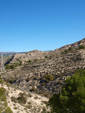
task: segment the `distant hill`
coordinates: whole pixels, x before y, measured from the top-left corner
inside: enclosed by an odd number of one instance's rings
[[[0,52],[0,55],[3,53],[4,57],[6,55],[12,55],[16,53],[16,52]]]
[[[3,53],[4,56],[8,55],[12,55],[18,53],[16,54],[25,53],[27,52],[0,52],[0,55]]]

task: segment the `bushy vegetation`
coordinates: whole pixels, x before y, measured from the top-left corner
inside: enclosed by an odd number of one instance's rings
[[[79,49],[85,49],[85,46],[81,45],[80,44]]]
[[[50,74],[46,75],[45,74],[44,78],[46,82],[50,82],[50,81],[54,80],[54,76]]]
[[[20,60],[16,60],[19,61],[12,64],[7,64],[5,67],[5,69],[13,69],[18,66],[22,65],[22,61]]]
[[[45,58],[48,58],[48,56],[45,56]]]
[[[0,89],[0,113],[12,113],[12,110],[8,107],[6,97],[6,91],[2,86]]]
[[[5,101],[6,99],[5,92],[6,90],[4,88],[0,88],[0,101]]]
[[[17,98],[12,96],[11,99],[13,102],[22,104],[26,104],[27,100],[26,95],[25,93],[20,93],[18,97]]]
[[[85,113],[85,69],[81,69],[77,71],[72,77],[67,80],[66,79],[66,84],[61,91],[61,93],[59,94],[55,94],[50,98],[49,103],[49,104],[52,109],[52,113]]]
[[[8,63],[5,68],[6,69],[14,69],[15,68],[14,64],[9,65]]]
[[[19,59],[17,59],[18,63],[18,65],[22,65],[22,61]]]
[[[70,48],[64,50],[62,53],[63,55],[65,53],[66,54],[70,52],[73,52],[73,48],[72,47],[68,47]],[[75,50],[84,49],[85,49],[85,46],[81,45],[79,45],[79,47]]]
[[[16,82],[16,78],[15,77],[11,77],[8,81],[11,85],[12,84],[15,82]]]
[[[28,61],[25,62],[27,63],[32,63],[32,60],[28,60]]]
[[[73,48],[71,47],[67,48],[69,49],[65,49],[64,53],[63,51],[62,54],[70,52],[73,52]]]
[[[30,61],[29,59],[28,63],[32,63],[31,59]]]
[[[5,79],[5,82],[8,83],[12,84],[16,82],[17,78],[14,76],[10,77],[9,77]],[[8,85],[8,84],[7,83],[7,85]]]
[[[17,97],[18,102],[22,104],[26,104],[27,100],[26,95],[25,93],[20,93],[18,99]]]
[[[2,113],[13,113],[11,109],[9,108],[11,107],[7,107],[5,111]]]
[[[16,103],[18,102],[16,97],[12,96],[11,98],[11,102],[12,101]]]

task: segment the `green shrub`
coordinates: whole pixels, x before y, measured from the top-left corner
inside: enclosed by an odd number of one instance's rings
[[[33,63],[32,62],[31,60],[29,60],[25,62],[29,63]]]
[[[13,64],[7,64],[5,68],[6,69],[14,69],[15,67],[15,65]]]
[[[79,49],[85,49],[85,46],[81,45],[80,44]]]
[[[45,58],[48,58],[48,56],[45,56]]]
[[[19,62],[18,65],[22,65],[22,61],[19,59],[16,60]]]
[[[10,67],[8,63],[5,67],[5,69],[10,69]]]
[[[0,96],[4,95],[6,90],[4,88],[0,88]]]
[[[7,107],[7,103],[8,104],[6,100],[5,99],[4,106]]]
[[[50,81],[54,80],[54,76],[50,74],[46,75],[44,77],[46,81],[46,82],[50,82]]]
[[[4,95],[1,96],[1,101],[6,101],[6,96]]]
[[[7,91],[3,88],[0,88],[0,100],[2,101],[6,101],[5,91]]]
[[[25,93],[20,93],[18,98],[17,99],[20,104],[26,104],[27,100],[26,95]]]
[[[12,101],[16,103],[17,102],[17,98],[12,96],[11,98],[11,102]]]
[[[71,47],[69,47],[68,51],[73,51],[73,48]]]
[[[68,53],[68,52],[67,48],[64,52],[64,53]]]
[[[5,69],[13,69],[18,66],[22,64],[22,61],[21,60],[17,60],[20,62],[16,62],[12,64],[7,64],[5,67]]]
[[[5,111],[2,113],[13,113],[11,109],[9,108],[11,107],[7,107]]]
[[[15,77],[12,77],[7,81],[12,84],[16,81],[16,78]]]
[[[62,54],[66,53],[67,54],[69,52],[73,52],[73,48],[71,47],[67,48],[69,49],[64,49],[66,50],[62,52]]]

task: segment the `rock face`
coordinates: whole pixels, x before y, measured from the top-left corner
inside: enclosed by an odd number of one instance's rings
[[[46,56],[44,55],[48,55],[49,52],[46,52],[35,50],[33,51],[32,51],[20,54],[16,54],[15,53],[14,58],[11,63],[15,62],[19,59],[20,60],[24,63],[27,61],[37,59],[42,59]]]
[[[21,60],[22,64],[20,65],[19,65],[13,69],[7,69],[6,72],[2,73],[1,76],[3,79],[13,84],[15,84],[21,87],[27,91],[35,92],[43,95],[48,96],[54,92],[59,93],[59,92],[61,88],[64,84],[64,80],[71,76],[77,69],[81,69],[81,68],[85,69],[85,39],[82,40],[73,44],[67,45],[53,51],[49,51],[45,52],[39,51],[37,50],[26,53],[20,54],[15,54],[13,59],[9,65],[11,65],[14,63],[19,63]]]

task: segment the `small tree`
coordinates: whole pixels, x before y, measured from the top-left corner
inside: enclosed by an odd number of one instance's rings
[[[72,77],[67,80],[66,81],[66,87],[65,85],[60,94],[55,94],[51,97],[49,101],[49,105],[50,105],[52,109],[52,113],[85,113],[85,69],[80,69],[82,70],[78,70]]]

